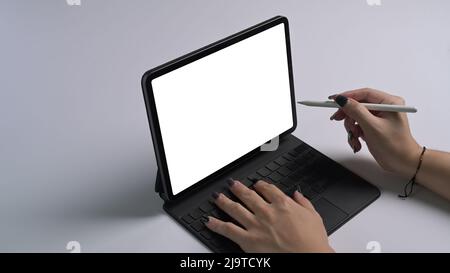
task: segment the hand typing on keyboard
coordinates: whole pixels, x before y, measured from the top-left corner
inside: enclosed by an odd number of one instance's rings
[[[234,241],[246,252],[334,252],[329,244],[327,234],[320,216],[316,211],[310,201],[297,191],[290,197],[273,185],[259,180],[254,186],[255,191],[238,181],[230,179],[229,184],[231,191],[243,204],[231,200],[226,195],[217,193],[213,194],[215,204],[238,222],[240,225],[230,222],[225,222],[211,216],[207,217],[205,225],[211,230]]]

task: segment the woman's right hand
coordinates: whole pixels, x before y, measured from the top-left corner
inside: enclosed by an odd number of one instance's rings
[[[367,110],[368,109],[358,102],[402,105],[406,104],[401,97],[394,96],[374,89],[364,88],[345,92],[337,95],[329,96],[333,99],[342,107],[329,119],[334,120],[344,120],[344,126],[348,134],[348,142],[350,146],[355,153],[361,149],[361,145],[360,138],[365,141],[370,152],[381,167],[388,171],[395,172],[405,176],[412,176],[415,172],[422,148],[415,140],[411,134],[406,113],[382,112],[375,112]]]

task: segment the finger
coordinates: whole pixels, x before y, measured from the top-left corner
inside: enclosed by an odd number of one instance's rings
[[[351,132],[353,137],[357,138],[360,137],[360,133],[363,132],[359,130],[359,125],[357,125],[355,120],[354,120],[350,117],[346,117],[344,121],[344,126],[347,132]]]
[[[275,203],[279,202],[284,199],[287,198],[286,194],[284,193],[279,189],[275,186],[264,181],[261,180],[257,182],[254,185],[255,190],[264,197],[267,201],[271,203]]]
[[[368,129],[372,127],[377,123],[379,118],[375,116],[364,106],[360,103],[350,98],[340,95],[335,98],[336,102],[339,106],[345,113],[349,117],[358,122],[363,129],[364,130]]]
[[[344,122],[344,128],[345,126],[347,133],[348,131],[348,140],[347,138],[348,143],[352,149],[353,152],[355,153],[360,150],[362,146],[359,140],[360,134],[362,132],[359,127],[352,118],[348,117],[347,117]]]
[[[333,118],[333,120],[340,121],[346,118],[348,116],[341,110],[339,110]]]
[[[341,93],[341,95],[352,98],[357,101],[362,102],[380,103],[389,95],[381,91],[375,90],[368,88],[360,88],[362,89],[357,89],[346,91]]]
[[[369,88],[364,88],[360,89],[357,89],[348,91],[341,93],[341,95],[346,96],[352,98],[357,101],[362,102],[378,103],[395,104],[399,103],[398,97],[389,94],[385,92]]]
[[[340,109],[336,111],[330,118],[330,120],[341,120],[345,117],[345,113]]]
[[[353,152],[356,153],[360,151],[362,147],[362,145],[359,139],[354,137],[352,140],[352,144],[351,145],[353,148]]]
[[[340,121],[345,119],[348,116],[340,109],[334,113],[330,118],[330,120]],[[387,112],[373,111],[369,111],[375,116],[380,117],[384,116]]]
[[[241,200],[247,208],[251,210],[255,215],[264,215],[268,207],[268,203],[259,195],[254,191],[250,189],[238,181],[230,179],[228,183],[233,194]]]
[[[311,211],[315,211],[314,207],[310,201],[299,192],[297,191],[295,191],[293,196],[293,200],[302,206]]]
[[[255,223],[255,216],[249,211],[239,203],[233,201],[223,194],[219,194],[215,201],[214,201],[216,205],[230,216],[236,220],[246,228],[250,226]]]
[[[358,89],[344,92],[340,94],[336,94],[328,97],[334,100],[337,96],[341,95],[346,97],[351,98],[359,102],[383,103],[397,104],[401,104],[401,101],[396,100],[398,97],[388,94],[384,92],[368,88],[364,88],[362,89]],[[342,120],[346,117],[345,113],[340,109],[329,119],[334,120]],[[371,111],[375,116],[378,116],[377,112]]]
[[[360,139],[360,138],[364,140],[365,141],[364,133],[361,128],[358,124],[355,124],[354,129],[357,133],[358,136],[357,141],[355,145],[355,151],[358,152],[362,149],[362,145]]]
[[[245,241],[248,235],[247,231],[236,225],[230,222],[225,222],[211,216],[209,216],[206,220],[205,226],[210,229],[210,230],[230,239],[236,243],[240,245]]]
[[[360,136],[363,141],[366,141],[365,135],[363,131],[362,130],[358,124],[358,127],[361,133],[360,132]]]

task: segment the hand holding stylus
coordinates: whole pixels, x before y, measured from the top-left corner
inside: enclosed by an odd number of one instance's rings
[[[348,142],[350,146],[355,153],[362,149],[360,139],[364,140],[367,144],[369,150],[379,164],[385,169],[389,171],[393,171],[408,177],[413,175],[422,149],[411,134],[407,117],[405,113],[391,112],[384,111],[372,113],[361,103],[380,103],[390,105],[405,105],[404,99],[391,95],[381,91],[366,88],[345,92],[339,95],[330,96],[330,99],[334,99],[340,108],[336,113],[331,116],[330,120],[344,120],[344,126],[348,134]]]

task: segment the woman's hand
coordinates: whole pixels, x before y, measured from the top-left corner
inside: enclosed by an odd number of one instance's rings
[[[302,195],[297,190],[291,198],[274,186],[263,181],[258,181],[254,186],[256,192],[248,188],[238,181],[229,180],[230,189],[242,202],[245,206],[231,200],[223,194],[214,193],[215,204],[241,224],[241,227],[230,222],[225,222],[210,216],[206,220],[206,227],[234,241],[246,252],[334,252],[329,245],[327,234],[320,216],[315,210],[312,204]]]
[[[411,135],[407,117],[405,113],[381,112],[372,112],[357,102],[404,105],[404,100],[399,97],[391,95],[381,91],[366,88],[345,92],[339,95],[329,96],[333,99],[342,107],[329,119],[334,120],[344,120],[344,125],[349,135],[348,142],[355,153],[359,151],[362,146],[359,138],[363,139],[366,143],[370,152],[382,168],[409,177],[414,174],[422,149]]]

